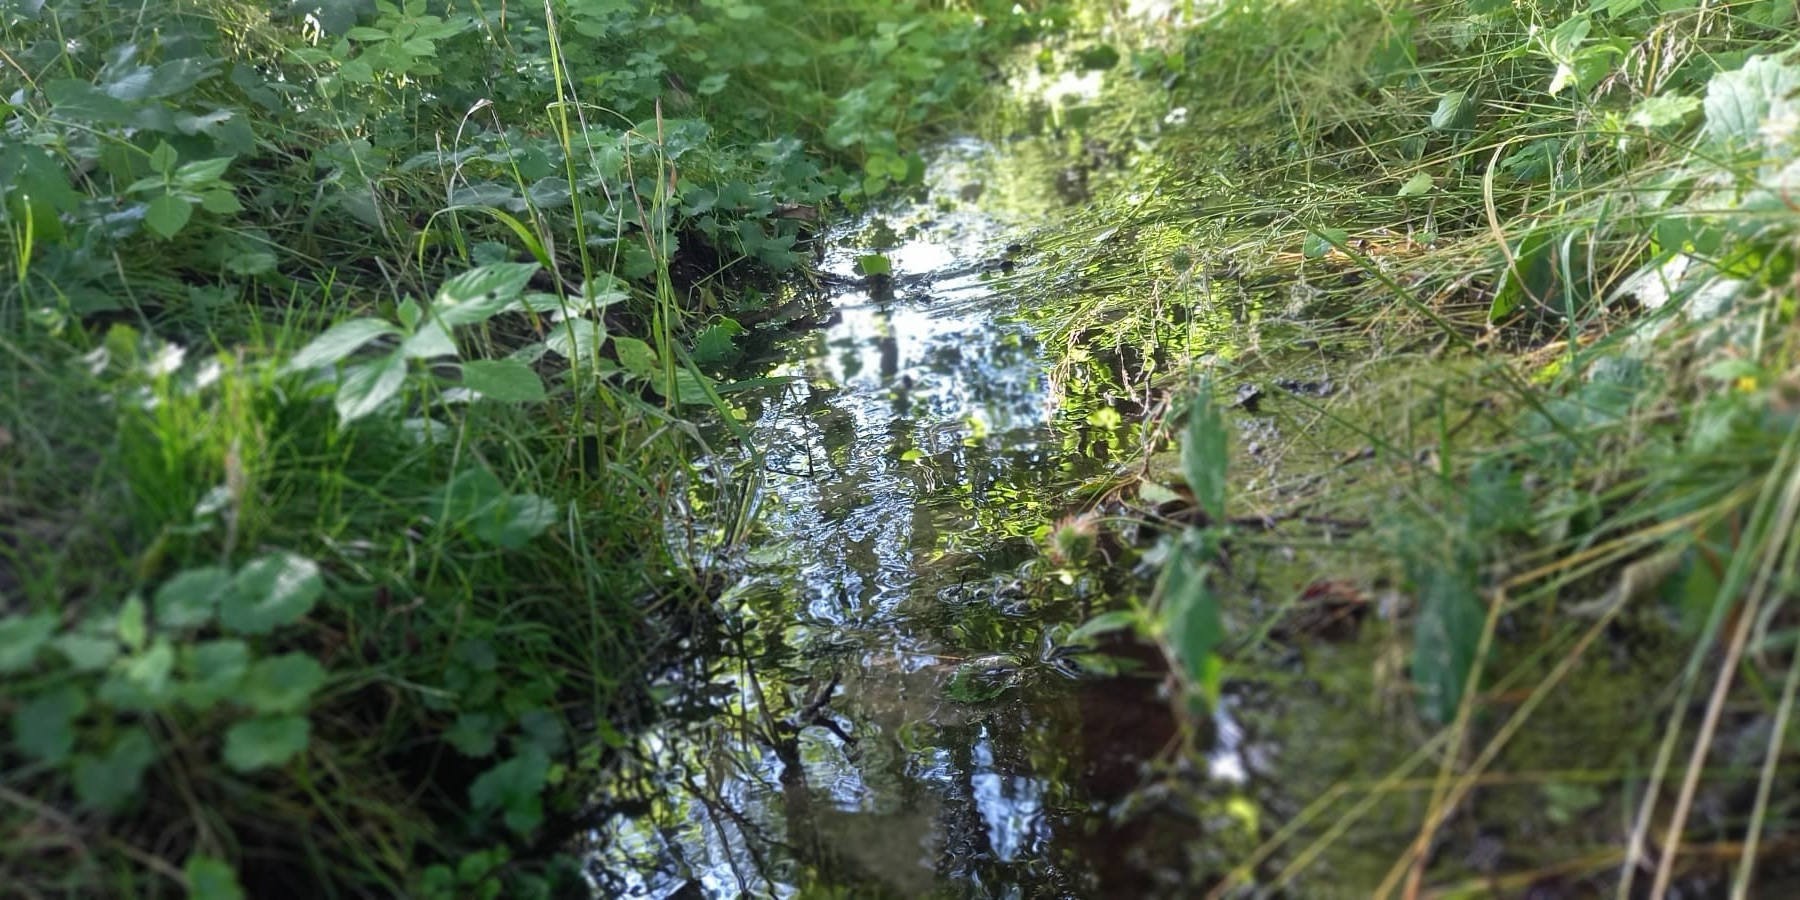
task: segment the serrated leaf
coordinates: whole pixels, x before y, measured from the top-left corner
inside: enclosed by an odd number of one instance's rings
[[[283,368],[284,373],[309,370],[334,364],[349,356],[370,341],[384,336],[399,334],[399,330],[391,323],[373,318],[356,318],[334,325],[293,356]]]
[[[172,643],[166,639],[159,638],[146,650],[120,661],[99,688],[97,696],[104,702],[116,708],[147,712],[159,707],[172,696],[174,687],[172,679],[176,656]]]
[[[259,713],[290,713],[302,711],[314,693],[326,681],[326,671],[318,661],[308,654],[295,652],[257,661],[243,676],[237,698]]]
[[[163,584],[155,593],[155,615],[158,626],[168,628],[186,628],[202,626],[210,622],[215,614],[221,599],[230,589],[230,574],[220,567],[204,567],[182,571]]]
[[[1202,385],[1190,404],[1188,425],[1184,435],[1180,453],[1183,473],[1195,495],[1202,511],[1215,519],[1224,518],[1227,499],[1228,436],[1222,416],[1211,396],[1211,385],[1207,383]]]
[[[26,616],[11,616],[0,620],[0,674],[8,674],[22,670],[32,664],[38,652],[48,641],[55,628],[57,618],[49,612],[41,612]]]
[[[1709,81],[1703,105],[1705,113],[1704,135],[1715,146],[1725,148],[1751,146],[1758,140],[1764,122],[1777,117],[1785,119],[1797,115],[1794,95],[1800,88],[1800,68],[1782,63],[1773,57],[1759,56],[1749,58],[1739,70],[1717,74]]]
[[[19,707],[13,715],[14,744],[22,753],[42,762],[58,765],[68,758],[74,747],[74,723],[87,710],[88,700],[85,692],[68,684],[31,699]]]
[[[104,669],[120,654],[117,640],[111,636],[101,636],[69,632],[56,638],[52,643],[76,671],[91,672]],[[5,638],[0,634],[0,658],[4,657]]]
[[[1186,552],[1179,554],[1164,570],[1159,588],[1163,611],[1168,625],[1170,642],[1177,658],[1190,681],[1199,686],[1209,703],[1218,703],[1220,685],[1215,651],[1223,641],[1224,630],[1217,600],[1207,584],[1209,568],[1192,560]]]
[[[72,771],[76,796],[84,807],[111,812],[120,810],[139,791],[144,771],[156,760],[157,752],[149,733],[143,727],[130,727],[123,731],[104,754],[82,754],[76,758]]]
[[[208,708],[223,699],[237,695],[241,681],[249,666],[250,652],[247,643],[234,639],[220,639],[182,648],[181,669],[185,678],[178,688],[180,699],[196,708]]]
[[[356,365],[344,373],[335,397],[335,406],[342,422],[348,423],[375,411],[399,393],[404,384],[407,371],[406,356],[397,351],[380,358]]]
[[[186,863],[182,872],[188,883],[188,900],[244,900],[245,893],[238,880],[235,869],[226,861],[203,854],[193,854]]]
[[[507,262],[482,266],[447,280],[440,288],[432,307],[434,315],[449,327],[480,323],[503,311],[516,300],[540,267],[537,263],[515,263]]]
[[[505,824],[515,832],[523,834],[535,828],[542,818],[541,792],[546,782],[549,769],[549,757],[538,748],[527,746],[515,757],[499,764],[476,778],[470,787],[470,801],[476,812],[487,814],[503,811]]]
[[[1397,196],[1406,197],[1421,195],[1429,192],[1434,187],[1434,180],[1428,173],[1420,171],[1414,174],[1397,190]]]
[[[513,360],[478,360],[462,363],[463,385],[484,397],[503,402],[517,402],[532,403],[545,401],[547,395],[541,378],[529,365]]]
[[[306,717],[295,715],[252,718],[235,724],[226,732],[223,756],[228,766],[239,772],[249,772],[261,769],[281,766],[306,749],[310,735],[310,724]]]
[[[460,714],[452,726],[444,734],[445,740],[460,753],[471,758],[489,757],[494,751],[502,724],[498,717],[492,714],[464,712]]]
[[[148,202],[145,208],[144,223],[152,232],[165,239],[170,239],[182,230],[192,217],[192,208],[188,201],[176,195],[166,193]]]
[[[549,350],[565,358],[578,358],[584,362],[591,362],[608,336],[598,323],[583,318],[570,318],[553,326],[545,337],[544,343]]]
[[[209,186],[216,182],[224,175],[234,158],[229,156],[195,161],[182,165],[174,172],[174,180],[184,187],[195,190]]]
[[[177,151],[165,141],[160,143],[149,153],[148,162],[151,170],[161,175],[167,175],[174,171],[178,161]],[[159,184],[163,182],[161,178],[153,180]],[[147,179],[138,183],[139,185],[152,180]]]
[[[658,370],[658,361],[656,351],[643,340],[626,336],[617,336],[612,339],[615,352],[618,356],[620,364],[626,371],[641,377],[648,377]]]
[[[308,559],[284,552],[277,552],[254,560],[243,567],[233,580],[233,589],[221,606],[220,618],[226,628],[241,634],[265,634],[280,626],[295,623],[309,612],[323,591],[323,582],[316,565]]]
[[[1472,117],[1474,106],[1465,91],[1451,91],[1440,96],[1439,102],[1430,119],[1431,129],[1443,131],[1465,128]]]
[[[1651,129],[1679,124],[1703,104],[1699,98],[1679,95],[1663,95],[1646,99],[1635,106],[1625,119],[1628,125]]]
[[[425,359],[458,355],[457,346],[443,324],[435,320],[423,321],[415,332],[404,339],[398,350],[399,354],[407,358]]]

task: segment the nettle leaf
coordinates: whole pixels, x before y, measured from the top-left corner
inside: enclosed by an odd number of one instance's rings
[[[223,757],[228,766],[240,773],[284,765],[295,756],[304,751],[310,738],[310,722],[302,715],[285,715],[253,718],[236,724],[226,732]]]
[[[10,674],[24,669],[32,664],[38,652],[49,640],[56,627],[56,617],[48,612],[41,612],[28,616],[11,616],[0,620],[0,674]]]
[[[52,643],[76,671],[87,672],[98,671],[108,666],[119,654],[118,640],[110,635],[103,636],[96,634],[69,633],[57,637]],[[6,644],[4,635],[0,633],[0,658],[3,658]]]
[[[1427,173],[1422,171],[1414,174],[1397,190],[1397,197],[1407,197],[1427,194],[1434,186],[1434,179]]]
[[[503,402],[535,403],[544,401],[547,395],[541,378],[528,364],[515,360],[478,360],[462,363],[463,385],[484,397]]]
[[[1227,499],[1228,434],[1220,412],[1211,395],[1211,386],[1209,382],[1202,385],[1190,405],[1188,426],[1183,438],[1180,454],[1183,472],[1203,512],[1214,519],[1224,518]]]
[[[167,628],[186,628],[203,626],[209,623],[215,615],[220,600],[230,590],[230,574],[220,567],[204,567],[180,572],[162,585],[155,594],[155,614],[158,625]]]
[[[458,355],[458,349],[453,339],[442,323],[434,320],[424,322],[415,332],[403,341],[398,351],[399,355],[409,358],[429,358]]]
[[[507,263],[485,265],[449,279],[441,286],[432,306],[434,314],[448,327],[480,323],[505,310],[521,293],[540,267],[537,263]]]
[[[236,870],[226,861],[203,854],[191,855],[183,868],[183,874],[188,882],[189,900],[244,900],[245,893],[237,878]]]
[[[550,760],[547,754],[535,747],[527,746],[515,757],[497,765],[477,778],[470,786],[470,799],[476,813],[489,814],[503,810],[505,824],[516,833],[524,834],[536,827],[542,820],[541,792],[547,780]]]
[[[135,726],[123,730],[105,754],[83,754],[76,757],[72,772],[76,796],[83,806],[101,811],[114,812],[121,810],[139,790],[144,772],[157,758],[157,750],[148,732],[144,728]]]
[[[178,153],[168,142],[164,141],[159,143],[149,155],[148,164],[153,171],[161,175],[167,175],[173,172],[178,162]],[[161,184],[161,179],[151,179],[134,184],[128,191],[135,190],[139,185],[152,183]]]
[[[180,698],[195,708],[205,709],[223,699],[236,696],[250,660],[250,649],[244,641],[233,639],[221,639],[184,647],[181,656],[181,670],[185,678],[178,688]]]
[[[451,727],[444,732],[444,739],[462,755],[479,759],[493,754],[502,725],[501,719],[493,714],[464,712],[460,714]]]
[[[658,367],[658,359],[655,350],[643,340],[625,336],[613,337],[614,349],[623,368],[632,374],[642,377],[647,377],[656,372]]]
[[[718,321],[699,332],[694,338],[692,354],[696,363],[706,365],[728,361],[736,355],[735,337],[744,331],[743,327],[733,319],[721,317]]]
[[[584,361],[591,360],[608,337],[602,326],[596,322],[581,318],[570,318],[552,327],[544,339],[545,346],[551,351],[565,358],[578,358]]]
[[[1335,243],[1342,243],[1348,240],[1348,233],[1342,229],[1323,227],[1309,233],[1302,243],[1302,255],[1307,258],[1321,258],[1327,256],[1333,248]]]
[[[89,708],[86,692],[69,684],[34,698],[17,709],[13,717],[14,745],[28,756],[46,763],[59,764],[68,758],[74,747],[74,723]]]
[[[1443,131],[1456,130],[1467,128],[1474,117],[1476,105],[1469,97],[1466,91],[1452,91],[1441,95],[1439,102],[1430,119],[1430,125],[1433,130]]]
[[[341,420],[346,424],[375,411],[398,394],[404,384],[407,371],[407,357],[403,352],[398,351],[356,366],[347,371],[339,385],[335,399],[335,406]]]
[[[186,199],[171,193],[166,193],[148,202],[145,208],[143,223],[155,234],[165,239],[170,239],[182,230],[192,217],[192,207]]]
[[[1749,58],[1740,69],[1715,75],[1708,84],[1703,106],[1705,113],[1705,137],[1720,148],[1750,146],[1759,139],[1763,123],[1775,117],[1786,118],[1795,115],[1797,103],[1792,97],[1800,87],[1800,67],[1784,64],[1773,57],[1758,56]]]
[[[226,628],[241,634],[265,634],[280,626],[295,623],[308,613],[323,592],[323,582],[316,565],[307,559],[283,551],[259,558],[245,565],[234,578],[233,589],[220,608],[221,620]]]
[[[283,371],[289,373],[310,370],[334,364],[349,356],[370,341],[384,336],[399,334],[399,329],[389,322],[371,318],[360,318],[338,323],[310,342],[283,367]]]
[[[308,654],[296,652],[261,660],[251,666],[243,678],[237,698],[260,713],[289,713],[301,711],[326,679],[326,671],[318,661]]]
[[[1221,685],[1221,667],[1215,651],[1224,640],[1224,629],[1217,599],[1208,586],[1209,568],[1196,562],[1183,551],[1164,570],[1159,588],[1171,643],[1189,680],[1199,688],[1210,703],[1218,703]]]
[[[1626,118],[1627,124],[1648,129],[1659,128],[1682,123],[1703,103],[1699,98],[1680,95],[1666,94],[1660,96],[1648,98],[1636,105]]]

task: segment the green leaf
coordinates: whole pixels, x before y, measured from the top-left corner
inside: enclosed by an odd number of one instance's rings
[[[259,713],[290,713],[302,711],[318,688],[325,682],[326,672],[323,666],[309,654],[295,652],[260,660],[250,667],[242,680],[237,698]]]
[[[1302,243],[1302,255],[1307,258],[1321,258],[1327,256],[1333,248],[1335,243],[1342,243],[1348,240],[1348,233],[1342,229],[1325,227],[1321,227],[1309,233]]]
[[[1173,650],[1189,680],[1200,688],[1208,703],[1217,704],[1220,692],[1220,669],[1215,658],[1215,651],[1225,637],[1218,603],[1207,583],[1209,568],[1193,560],[1188,552],[1181,552],[1163,570],[1159,592]]]
[[[204,567],[182,571],[163,584],[155,593],[155,612],[158,625],[165,628],[191,628],[208,624],[216,613],[220,600],[230,590],[230,574],[220,567]]]
[[[33,698],[19,707],[13,715],[13,729],[15,746],[28,756],[46,763],[59,764],[68,758],[74,747],[74,723],[88,708],[86,692],[71,685],[65,685]]]
[[[558,519],[559,507],[554,501],[534,494],[509,494],[479,515],[474,522],[474,532],[481,540],[509,549],[518,549],[549,528]]]
[[[53,643],[76,671],[92,672],[104,669],[119,655],[119,644],[112,635],[100,636],[91,634],[69,633],[57,637]],[[0,633],[0,659],[4,658],[6,643],[4,635]]]
[[[1474,116],[1476,106],[1468,96],[1466,91],[1452,91],[1441,95],[1439,102],[1430,119],[1430,125],[1433,130],[1446,131],[1463,129],[1469,126]]]
[[[123,604],[117,618],[117,634],[120,641],[128,648],[134,651],[141,650],[147,641],[148,631],[146,608],[141,596],[133,592]]]
[[[1427,173],[1422,171],[1414,174],[1398,189],[1397,196],[1406,197],[1421,195],[1428,193],[1434,187],[1434,179]]]
[[[305,750],[310,736],[310,723],[304,716],[288,715],[254,718],[235,724],[226,732],[223,756],[228,766],[240,773],[284,765],[296,755]]]
[[[728,361],[736,355],[735,337],[743,332],[743,328],[735,319],[723,318],[701,331],[694,338],[692,354],[696,364],[707,365]]]
[[[551,351],[565,358],[578,358],[585,363],[591,362],[607,337],[603,328],[596,322],[581,318],[570,318],[553,326],[545,337],[545,345]]]
[[[463,385],[483,397],[503,402],[535,403],[544,401],[547,395],[541,377],[527,364],[514,360],[476,360],[462,364]]]
[[[503,810],[505,824],[516,833],[524,834],[538,825],[542,818],[541,792],[545,784],[549,769],[549,757],[539,748],[527,746],[515,757],[499,764],[475,779],[469,789],[471,803],[477,813],[488,814]]]
[[[287,373],[305,371],[335,364],[355,352],[366,343],[379,337],[398,334],[399,330],[389,322],[371,318],[356,318],[337,324],[310,342],[282,368]]]
[[[323,591],[323,582],[316,565],[309,560],[286,552],[277,552],[257,559],[245,565],[234,578],[233,589],[221,607],[221,620],[226,628],[241,634],[265,634],[280,626],[295,623],[309,612]]]
[[[464,712],[460,714],[450,729],[444,733],[444,739],[461,754],[473,758],[489,757],[494,751],[502,724],[498,717],[489,713]]]
[[[1081,643],[1091,638],[1118,630],[1136,627],[1140,617],[1136,610],[1113,610],[1091,618],[1070,634],[1065,643],[1073,645]]]
[[[220,215],[231,215],[239,212],[243,209],[234,192],[227,188],[214,188],[202,192],[200,196],[202,206],[206,211]],[[228,267],[232,263],[227,261]]]
[[[482,266],[447,280],[441,287],[432,305],[433,312],[446,326],[453,327],[480,323],[505,310],[520,294],[541,267],[536,263],[513,263],[507,262]]]
[[[50,81],[43,87],[45,98],[49,100],[57,117],[81,122],[118,125],[127,125],[132,123],[136,111],[134,105],[115,98],[85,81],[70,79]]]
[[[159,143],[149,156],[148,162],[151,169],[160,175],[167,176],[173,172],[178,162],[178,155],[176,150],[165,141]],[[155,183],[162,184],[162,179],[154,179]]]
[[[178,687],[179,697],[197,710],[208,708],[223,699],[236,696],[250,660],[249,647],[244,641],[233,639],[221,639],[184,647],[181,654],[181,668],[185,680]]]
[[[11,616],[0,620],[0,674],[8,674],[20,671],[31,665],[39,651],[48,641],[56,626],[56,617],[48,612],[41,612],[28,616]]]
[[[882,254],[868,254],[857,257],[856,265],[856,271],[863,276],[872,277],[890,275],[892,271],[892,265],[888,257]]]
[[[101,811],[114,812],[121,810],[138,791],[145,771],[156,759],[158,754],[149,733],[143,728],[134,726],[124,729],[105,754],[83,754],[76,757],[72,772],[76,796],[83,806]]]
[[[649,344],[642,340],[626,336],[616,336],[612,341],[621,366],[628,372],[641,377],[648,377],[658,370],[658,361],[656,352]]]
[[[182,165],[174,174],[174,180],[183,187],[196,190],[212,186],[221,178],[234,158],[228,156],[195,161]]]
[[[402,342],[398,352],[402,357],[427,359],[437,357],[458,355],[458,348],[443,324],[434,320],[425,322]]]
[[[1679,124],[1688,118],[1691,113],[1703,104],[1699,98],[1687,96],[1666,94],[1660,96],[1648,98],[1636,105],[1626,118],[1627,124],[1648,129],[1653,129]]]
[[[1447,723],[1454,719],[1471,670],[1483,625],[1484,611],[1467,568],[1446,560],[1421,560],[1414,564],[1415,582],[1418,586],[1418,613],[1415,620],[1412,672],[1426,714],[1436,722]]]
[[[166,193],[149,202],[146,207],[144,219],[145,224],[152,232],[165,239],[170,239],[188,223],[192,215],[192,207],[187,200],[174,194]]]
[[[1228,435],[1221,413],[1212,399],[1212,390],[1209,382],[1202,385],[1190,404],[1188,426],[1184,434],[1181,450],[1182,472],[1192,489],[1203,512],[1216,520],[1224,518],[1227,499]]]
[[[342,421],[348,423],[375,411],[399,393],[404,384],[407,371],[407,357],[399,350],[380,358],[354,366],[347,371],[339,385],[335,400],[335,407]]]
[[[244,900],[245,893],[237,878],[236,870],[228,863],[218,858],[202,854],[193,854],[186,862],[183,872],[188,884],[188,900]]]
[[[99,688],[97,696],[104,702],[116,708],[145,712],[150,712],[165,704],[175,692],[172,677],[176,654],[172,643],[165,638],[159,638],[147,649],[119,662]]]
[[[1796,102],[1793,97],[1800,84],[1800,68],[1782,63],[1772,56],[1750,57],[1739,70],[1717,74],[1709,81],[1703,105],[1705,113],[1704,135],[1717,148],[1734,148],[1754,145],[1759,139],[1764,122],[1777,117],[1787,119],[1796,115]]]

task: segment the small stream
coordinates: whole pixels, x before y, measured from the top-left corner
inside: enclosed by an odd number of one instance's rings
[[[600,895],[666,898],[761,896],[1145,896],[1180,893],[1184,855],[1199,825],[1157,796],[1158,773],[1188,757],[1153,650],[1125,645],[1107,648],[1139,668],[1123,674],[1084,667],[1056,639],[1084,618],[1105,584],[1084,582],[1050,597],[1029,577],[1041,554],[1028,529],[1062,514],[1045,500],[1100,466],[1057,426],[1044,356],[1031,329],[1016,318],[1025,266],[1013,273],[1016,244],[1053,206],[1055,172],[1018,164],[974,140],[942,146],[930,165],[925,199],[836,229],[823,268],[849,287],[830,295],[826,326],[781,339],[772,366],[751,373],[790,380],[736,400],[749,410],[767,478],[749,571],[724,600],[737,613],[731,651],[702,672],[658,686],[674,702],[701,707],[643,738],[645,800],[595,834],[589,868]],[[854,275],[858,256],[879,252],[892,261],[892,280],[868,286]]]

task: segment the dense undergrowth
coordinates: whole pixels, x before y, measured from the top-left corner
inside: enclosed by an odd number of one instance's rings
[[[578,823],[594,770],[646,712],[645,677],[706,614],[710,588],[699,557],[738,531],[675,542],[670,516],[697,504],[728,510],[755,487],[688,476],[707,450],[690,420],[731,410],[719,375],[743,332],[776,315],[787,290],[771,276],[804,265],[821,206],[857,202],[918,179],[917,141],[957,114],[988,78],[984,60],[1042,22],[1012,7],[720,0],[663,4],[610,0],[527,3],[328,0],[271,13],[269,3],[0,2],[0,246],[0,722],[0,893],[24,896],[530,896],[582,884],[552,853]]]
[[[1091,128],[1128,158],[1089,179],[1094,207],[1045,247],[1067,278],[1038,309],[1073,392],[1107,394],[1150,421],[1125,439],[1149,462],[1115,492],[1134,511],[1201,510],[1137,621],[1183,663],[1191,689],[1215,699],[1235,679],[1252,682],[1281,643],[1383,610],[1382,652],[1360,660],[1368,716],[1414,735],[1419,750],[1391,766],[1303,778],[1320,791],[1219,859],[1220,885],[1297,883],[1300,890],[1518,892],[1714,890],[1748,896],[1760,863],[1793,835],[1791,719],[1800,661],[1792,651],[1800,479],[1794,331],[1800,104],[1792,3],[1476,2],[1195,4],[1175,27],[1121,30],[1138,98],[1091,102]],[[1330,730],[1317,722],[1295,724],[1298,747]],[[1482,840],[1514,854],[1480,863]]]

